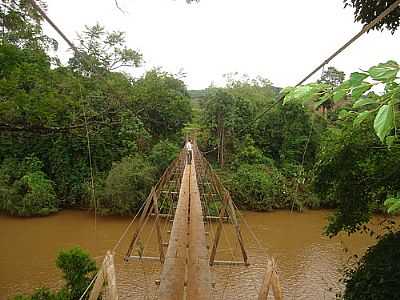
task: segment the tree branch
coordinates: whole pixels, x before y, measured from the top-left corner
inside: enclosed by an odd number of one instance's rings
[[[41,134],[51,134],[69,132],[75,129],[83,128],[87,125],[83,124],[79,124],[65,127],[50,127],[33,125],[28,127],[5,123],[0,123],[0,132],[27,132]],[[96,121],[91,121],[86,124],[89,126],[100,125],[105,126],[113,128],[121,123],[119,122],[112,122],[112,123]]]

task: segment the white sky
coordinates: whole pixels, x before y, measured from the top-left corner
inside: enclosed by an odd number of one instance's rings
[[[185,81],[189,89],[198,89],[208,87],[212,81],[219,86],[224,83],[222,75],[231,72],[245,73],[253,77],[259,75],[272,81],[274,85],[281,87],[295,84],[351,37],[361,29],[361,24],[353,24],[353,12],[351,8],[343,9],[343,0],[274,0],[202,0],[197,4],[188,4],[183,0],[119,0],[120,5],[127,13],[121,13],[116,7],[113,0],[48,0],[48,15],[72,40],[87,25],[94,25],[97,21],[108,29],[126,31],[128,46],[141,51],[146,62],[140,72],[156,67],[176,74],[182,69],[187,75]],[[388,31],[374,32],[365,35],[333,61],[330,65],[349,73],[358,69],[367,69],[372,65],[392,59],[400,61],[400,46],[399,33],[392,35]],[[66,52],[67,46],[53,30],[46,26],[47,33],[58,40],[60,44],[59,56],[65,60],[72,52]]]

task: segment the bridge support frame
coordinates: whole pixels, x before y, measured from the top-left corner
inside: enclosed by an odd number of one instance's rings
[[[211,187],[213,190],[213,194],[218,195],[221,200],[222,198],[222,206],[219,212],[218,222],[219,221],[212,247],[209,263],[211,266],[214,265],[215,258],[220,238],[223,225],[222,221],[227,214],[235,228],[236,237],[239,243],[243,259],[245,265],[249,265],[247,252],[245,248],[244,242],[241,231],[239,222],[237,217],[235,208],[232,199],[228,190],[224,188],[219,178],[207,160],[203,156],[195,144],[194,151],[194,156],[196,160],[201,173],[203,177],[208,177],[211,183]]]
[[[165,258],[162,235],[160,225],[160,211],[159,202],[160,196],[166,186],[173,182],[175,183],[175,188],[179,189],[181,179],[183,172],[183,166],[186,152],[182,151],[179,155],[169,166],[165,171],[156,185],[151,190],[146,200],[140,216],[139,223],[134,233],[125,256],[125,261],[128,261],[131,256],[133,251],[148,220],[151,215],[155,215],[155,222],[157,238],[159,249],[160,262],[164,263]],[[172,177],[177,179],[175,181],[171,181]],[[141,252],[138,256],[142,256]]]

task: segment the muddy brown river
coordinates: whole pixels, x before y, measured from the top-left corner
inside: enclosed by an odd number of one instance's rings
[[[343,288],[339,282],[342,268],[348,263],[349,257],[354,254],[361,254],[374,240],[368,236],[356,234],[350,237],[343,235],[330,239],[322,234],[329,212],[319,210],[300,213],[291,213],[287,211],[279,211],[268,213],[242,212],[246,222],[242,222],[243,233],[250,258],[251,266],[216,266],[212,268],[214,286],[213,291],[214,299],[256,299],[264,274],[266,255],[273,256],[277,261],[280,279],[285,299],[335,299],[335,294]],[[30,293],[35,287],[44,286],[56,289],[63,284],[61,274],[54,265],[58,251],[78,245],[90,252],[99,265],[105,252],[113,247],[130,221],[130,218],[114,217],[97,217],[95,225],[93,213],[79,211],[63,211],[55,215],[43,218],[16,218],[0,216],[0,299],[8,299],[17,293]],[[160,265],[158,261],[139,260],[126,263],[121,259],[128,247],[131,231],[118,248],[116,253],[116,269],[120,299],[155,299],[159,289],[155,282],[160,276]],[[231,224],[225,224],[217,254],[217,260],[240,260],[240,253]],[[157,247],[154,227],[149,224],[143,233],[142,244],[144,248],[144,257],[157,255]],[[172,224],[165,220],[162,224],[164,240],[168,240],[168,231]],[[206,228],[209,233],[209,245],[217,224],[207,224]],[[373,225],[378,223],[381,219],[375,218]]]

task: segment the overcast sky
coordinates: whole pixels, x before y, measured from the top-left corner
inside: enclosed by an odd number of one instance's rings
[[[295,84],[340,46],[361,29],[361,24],[353,24],[353,12],[351,8],[343,9],[343,0],[289,0],[285,1],[259,0],[202,0],[197,4],[186,4],[185,0],[117,0],[126,13],[121,13],[116,7],[113,0],[48,0],[48,14],[63,31],[72,39],[87,25],[94,25],[97,21],[109,30],[120,30],[126,32],[128,46],[141,51],[145,61],[144,67],[136,73],[156,67],[160,67],[169,72],[176,73],[182,70],[187,74],[185,81],[190,89],[199,89],[207,87],[212,82],[218,85],[223,85],[223,74],[233,72],[245,73],[253,77],[259,75],[272,81],[274,85],[281,87]],[[400,45],[399,34],[391,35],[388,31],[367,33],[330,64],[347,73],[360,69],[366,69],[372,65],[392,59],[400,61]],[[67,45],[46,25],[48,35],[56,38],[60,44],[59,56],[65,60],[72,53],[67,51]]]

